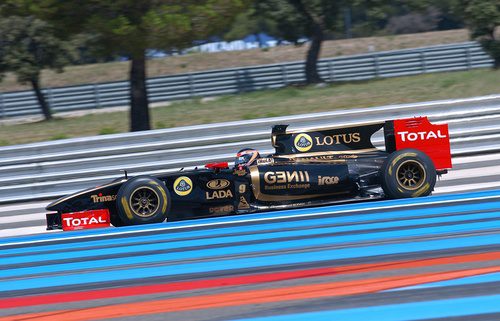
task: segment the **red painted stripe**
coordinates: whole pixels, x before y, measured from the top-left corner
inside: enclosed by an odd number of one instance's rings
[[[493,260],[500,259],[500,252],[489,252],[485,253],[416,260],[396,261],[379,263],[351,265],[273,273],[257,274],[241,276],[217,278],[204,280],[177,282],[143,286],[124,287],[89,291],[71,292],[43,295],[18,297],[0,300],[0,308],[13,308],[18,307],[40,305],[101,299],[130,296],[191,290],[197,289],[216,288],[220,287],[281,281],[283,280],[304,278],[322,276],[326,276],[336,274],[347,274],[369,272],[396,269],[414,268],[437,265],[462,263]]]
[[[500,266],[493,267],[435,273],[400,275],[377,278],[314,284],[256,290],[204,295],[120,304],[108,305],[80,309],[60,310],[49,312],[23,314],[0,317],[0,321],[26,321],[30,320],[45,321],[86,321],[119,318],[194,310],[209,309],[256,304],[262,304],[287,301],[299,301],[308,299],[330,297],[337,297],[373,293],[396,288],[483,274],[500,271]]]
[[[0,308],[10,308],[26,306],[41,305],[99,299],[149,294],[162,293],[228,286],[271,282],[299,278],[327,275],[335,273],[334,268],[323,268],[325,269],[302,270],[296,271],[275,273],[251,275],[203,280],[179,282],[142,286],[124,287],[108,289],[79,292],[74,292],[34,296],[28,296],[12,298],[0,300]]]

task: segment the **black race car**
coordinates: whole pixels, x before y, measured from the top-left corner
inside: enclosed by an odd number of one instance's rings
[[[255,150],[247,148],[238,152],[234,165],[230,167],[227,163],[206,164],[206,168],[154,176],[123,177],[106,184],[64,197],[48,205],[47,229],[61,228],[67,230],[109,226],[132,225],[255,212],[274,209],[293,208],[350,201],[358,199],[419,197],[429,195],[433,190],[437,176],[451,168],[451,161],[448,125],[432,125],[426,117],[421,117],[334,128],[319,128],[289,131],[286,124],[273,126],[271,139],[276,153],[263,157]],[[385,150],[376,149],[371,141],[372,134],[383,129],[385,141]]]

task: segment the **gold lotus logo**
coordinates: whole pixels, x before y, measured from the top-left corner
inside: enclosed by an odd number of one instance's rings
[[[185,196],[189,194],[192,190],[192,186],[193,186],[191,179],[189,177],[181,176],[176,179],[174,183],[174,189],[175,193],[181,196]]]
[[[296,136],[294,140],[294,145],[297,150],[301,152],[306,152],[310,150],[312,148],[313,142],[312,138],[307,134],[303,133],[301,133]]]

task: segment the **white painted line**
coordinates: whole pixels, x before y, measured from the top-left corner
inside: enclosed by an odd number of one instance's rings
[[[440,187],[436,187],[435,190],[434,194],[438,194],[456,192],[460,191],[460,192],[477,190],[480,189],[492,188],[496,188],[500,187],[500,182],[488,182],[484,183],[469,184],[463,185],[457,185]]]
[[[445,175],[443,176],[442,181],[448,181],[467,178],[472,178],[485,177],[497,175],[500,175],[500,166],[487,166],[489,167],[484,167],[467,169],[450,171]]]
[[[16,215],[10,216],[0,217],[0,224],[4,224],[21,222],[25,222],[41,220],[41,219],[45,220],[45,214],[43,213],[35,213],[37,214],[32,214]]]
[[[496,154],[491,154],[475,156],[460,157],[452,158],[452,162],[454,165],[459,164],[464,164],[480,162],[494,160],[500,160],[500,154],[498,153],[494,153]]]
[[[3,237],[11,237],[20,236],[31,235],[42,234],[58,232],[62,232],[62,230],[57,230],[47,231],[45,226],[34,226],[30,227],[25,227],[9,229],[0,231],[0,236]],[[15,243],[10,243],[13,244],[17,244]]]
[[[50,200],[47,201],[34,203],[18,204],[8,205],[4,206],[0,206],[0,212],[6,212],[18,210],[22,210],[35,209],[39,208],[42,212],[46,206],[52,201]]]

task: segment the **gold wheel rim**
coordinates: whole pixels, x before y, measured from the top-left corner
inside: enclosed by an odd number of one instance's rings
[[[396,171],[398,185],[406,190],[416,190],[423,186],[425,182],[426,176],[426,172],[423,166],[419,161],[409,160],[404,162],[399,165]]]
[[[149,187],[144,186],[136,189],[131,195],[129,199],[130,208],[135,215],[142,217],[150,217],[156,213],[159,208],[160,204],[160,198],[157,192],[153,189]]]

